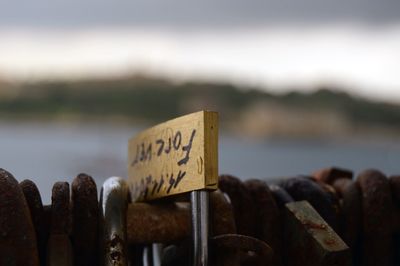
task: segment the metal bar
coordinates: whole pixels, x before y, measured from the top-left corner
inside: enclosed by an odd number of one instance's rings
[[[208,266],[208,241],[209,229],[208,225],[209,215],[209,192],[204,190],[200,190],[191,192],[192,231],[193,237],[193,266]]]
[[[153,262],[154,266],[161,266],[161,261],[163,245],[158,243],[154,243],[152,246],[153,252]]]
[[[154,253],[153,252],[153,246],[151,245],[149,245],[146,247],[147,251],[147,265],[150,266],[154,266],[154,262],[153,257]]]
[[[102,265],[107,266],[128,266],[127,260],[126,233],[126,215],[128,195],[128,189],[124,180],[118,177],[110,177],[104,182],[100,196],[101,227],[102,235],[102,250],[103,252]]]
[[[165,203],[163,204],[133,203],[128,205],[127,214],[127,237],[128,243],[133,244],[171,243],[179,241],[191,235],[191,216],[190,203],[188,202],[176,204],[175,203],[169,204]]]

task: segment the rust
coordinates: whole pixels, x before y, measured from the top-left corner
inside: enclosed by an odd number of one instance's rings
[[[189,203],[175,203],[161,204],[139,203],[128,204],[127,217],[127,235],[128,243],[133,244],[148,244],[157,242],[160,243],[169,243],[181,240],[191,235],[191,231],[190,208]]]
[[[99,203],[100,221],[99,232],[100,238],[100,254],[99,259],[101,265],[113,266],[117,265],[122,266],[128,265],[128,253],[127,255],[128,245],[126,237],[127,232],[127,228],[126,224],[127,220],[128,194],[128,188],[126,183],[122,178],[113,176],[115,177],[109,177],[103,184],[100,194],[100,205]]]
[[[290,266],[301,266],[305,265],[310,266],[339,266],[351,265],[351,253],[348,247],[307,201],[300,201],[286,204],[286,208],[284,224],[285,226],[284,235],[285,247],[284,251],[285,265]]]
[[[341,198],[340,228],[338,232],[347,245],[352,249],[353,263],[355,265],[360,265],[361,256],[362,234],[362,199],[361,190],[359,186],[358,182],[354,182],[349,179],[342,178],[336,180],[333,184],[338,194]]]
[[[254,202],[250,193],[244,184],[236,177],[228,175],[221,175],[219,178],[219,189],[228,195],[231,201],[232,207],[233,205],[236,227],[238,234],[253,236],[255,235],[256,219],[256,209],[254,205]]]
[[[79,174],[73,181],[71,186],[72,190],[71,196],[72,212],[72,234],[74,254],[74,265],[78,266],[83,265],[97,265],[97,257],[98,227],[99,207],[97,195],[97,187],[92,177],[85,174]]]
[[[324,170],[312,177],[297,177],[284,180],[277,185],[268,185],[260,180],[241,181],[235,177],[225,175],[220,177],[220,190],[210,193],[210,241],[211,249],[210,266],[284,265],[295,266],[350,265],[352,252],[354,265],[397,265],[400,261],[400,176],[387,177],[377,170],[368,170],[361,173],[355,182],[351,180],[350,171],[329,168]],[[18,184],[11,174],[0,168],[0,265],[55,265],[59,266],[84,265],[99,265],[98,243],[99,208],[96,185],[93,178],[85,174],[77,175],[71,186],[71,200],[68,182],[58,182],[53,186],[51,206],[43,206],[38,189],[32,181],[26,180]],[[134,251],[130,259],[139,265],[144,246],[161,242],[167,246],[164,253],[165,265],[189,265],[191,227],[190,208],[186,193],[178,196],[146,203],[130,203],[122,221],[127,221],[127,235],[130,251]],[[121,265],[121,261],[127,256],[128,251],[123,248],[125,234],[113,233],[105,243],[109,265]],[[311,203],[298,202],[305,199]]]
[[[353,172],[350,170],[340,168],[336,167],[332,167],[328,168],[325,168],[317,171],[312,174],[312,178],[313,177],[317,180],[332,185],[335,181],[336,180],[342,178],[350,179],[350,181],[353,177]]]
[[[266,243],[253,237],[233,234],[225,234],[227,235],[214,236],[211,240],[213,247],[215,248],[216,256],[220,256],[224,257],[223,264],[221,265],[255,265],[253,266],[262,265],[268,265],[271,263],[273,255],[273,251],[271,247]],[[240,260],[241,264],[237,264]]]
[[[69,236],[66,234],[51,234],[48,241],[47,250],[47,266],[73,266],[73,254],[72,247]]]
[[[339,230],[340,229],[339,225],[340,221],[340,216],[342,211],[341,209],[340,198],[335,188],[332,186],[326,183],[316,180],[315,182],[317,183],[328,196],[332,207],[335,213],[336,221],[337,219],[337,225],[335,226],[335,230]]]
[[[321,223],[315,223],[311,221],[307,220],[301,220],[301,222],[306,228],[311,229],[322,230],[326,230],[327,228],[327,226],[325,224]]]
[[[234,218],[233,209],[232,205],[228,201],[227,197],[220,191],[218,190],[210,193],[210,219],[212,235],[217,236],[215,235],[229,234],[236,233],[236,226]]]
[[[335,204],[332,200],[331,196],[321,188],[318,184],[306,177],[294,177],[282,181],[280,185],[297,201],[305,200],[309,202],[317,211],[330,226],[337,231],[339,222],[338,219],[338,214],[335,208]]]
[[[323,240],[325,244],[333,246],[338,243],[334,240],[336,239],[330,238],[326,238]]]
[[[73,259],[72,254],[73,254],[71,241],[70,240],[71,226],[70,195],[69,184],[66,182],[56,182],[53,186],[51,200],[52,198],[50,218],[50,233],[47,248],[47,266],[73,266]]]
[[[71,231],[71,224],[70,201],[70,195],[69,184],[66,182],[56,182],[53,187],[52,192],[51,219],[51,223],[50,234],[65,234],[70,235]]]
[[[362,193],[363,232],[363,265],[379,265],[383,266],[387,265],[391,265],[393,244],[392,239],[393,227],[391,223],[392,214],[394,209],[392,199],[390,185],[389,181],[384,174],[376,170],[371,169],[363,172],[357,177],[357,182],[359,183]]]
[[[293,202],[294,200],[287,191],[282,188],[281,186],[272,184],[273,185],[269,185],[270,190],[274,198],[277,205],[280,209],[284,208],[285,204],[288,203]]]
[[[111,264],[116,266],[119,265],[123,265],[124,256],[123,251],[124,253],[123,245],[124,247],[124,241],[119,235],[115,234],[113,234],[111,240],[106,242],[106,249],[110,250],[110,252],[108,252],[109,256],[109,260]]]
[[[46,248],[48,236],[48,228],[45,223],[44,218],[44,214],[42,200],[38,189],[34,182],[30,180],[24,180],[19,184],[24,194],[28,207],[30,211],[31,218],[34,226],[37,240],[37,244],[39,255],[41,265],[45,265],[46,257]]]
[[[163,204],[159,201],[155,203],[133,203],[128,205],[127,216],[127,228],[128,242],[137,246],[143,244],[158,243],[162,243],[166,244],[171,243],[185,242],[191,234],[190,217],[190,208],[189,203],[185,202],[172,203],[170,202]],[[210,199],[210,206],[213,213],[218,213],[218,215],[211,215],[212,231],[214,235],[224,232],[235,232],[235,225],[233,217],[232,207],[225,196],[219,191],[211,192]],[[186,249],[192,245],[187,244],[183,246],[172,246],[166,255],[167,265],[186,265],[188,251],[185,251],[183,256],[182,250]]]
[[[30,212],[24,195],[16,179],[8,172],[3,169],[0,169],[0,254],[0,265],[33,266],[39,266],[39,260],[36,236],[34,226],[32,222]]]
[[[335,190],[337,194],[340,198],[343,198],[344,191],[346,190],[348,186],[352,184],[354,182],[350,179],[344,178],[340,178],[336,180],[335,180],[332,185]]]
[[[183,239],[190,237],[191,233],[191,225],[190,206],[188,202],[171,202],[163,203],[159,202],[153,203],[133,203],[128,205],[127,216],[127,235],[128,243],[132,244],[169,243],[174,243]],[[219,191],[215,191],[210,194],[210,206],[211,212],[210,221],[213,235],[217,235],[236,232],[235,224],[232,207],[223,194]]]
[[[245,182],[247,188],[251,194],[257,210],[256,217],[257,222],[255,230],[256,230],[256,237],[261,240],[267,243],[271,246],[274,251],[274,255],[273,262],[274,265],[282,265],[281,257],[282,243],[283,233],[281,225],[280,213],[278,207],[272,194],[268,186],[264,181],[252,179]]]
[[[342,207],[341,224],[341,235],[343,239],[350,247],[354,249],[356,244],[359,240],[361,236],[362,224],[362,199],[361,190],[357,182],[351,182],[343,191]]]

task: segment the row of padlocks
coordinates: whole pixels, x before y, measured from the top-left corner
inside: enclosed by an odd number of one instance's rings
[[[60,181],[53,185],[51,206],[43,206],[40,194],[34,183],[28,180],[18,183],[12,175],[4,170],[0,170],[0,265],[42,265],[57,266],[88,265],[238,265],[272,265],[276,266],[315,265],[399,265],[400,245],[399,236],[400,176],[387,177],[379,171],[369,170],[360,173],[354,181],[352,171],[330,168],[311,175],[280,179],[275,181],[250,180],[243,182],[233,176],[225,175],[219,177],[219,190],[213,192],[199,191],[185,193],[149,202],[131,202],[127,186],[122,178],[109,178],[102,187],[99,200],[95,182],[89,175],[79,174],[70,185]]]

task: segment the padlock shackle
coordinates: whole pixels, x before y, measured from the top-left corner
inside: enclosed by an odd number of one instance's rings
[[[100,197],[100,234],[102,237],[101,241],[102,261],[102,265],[107,266],[128,266],[127,255],[126,226],[126,215],[128,203],[128,188],[124,180],[118,177],[109,177],[104,183],[101,190]]]

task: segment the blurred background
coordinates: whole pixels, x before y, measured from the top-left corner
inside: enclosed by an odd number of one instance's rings
[[[362,169],[376,167],[388,174],[399,173],[400,133],[400,2],[391,0],[373,1],[349,0],[326,1],[310,0],[286,1],[262,0],[180,1],[147,0],[143,1],[71,0],[0,1],[0,166],[13,173],[18,180],[31,179],[39,186],[45,202],[49,203],[52,184],[56,181],[70,181],[82,171],[92,175],[100,185],[110,175],[126,176],[127,142],[130,137],[144,128],[177,116],[204,109],[220,111],[220,172],[233,174],[243,178],[267,178],[308,174],[320,168],[333,165],[353,169],[356,173]]]

